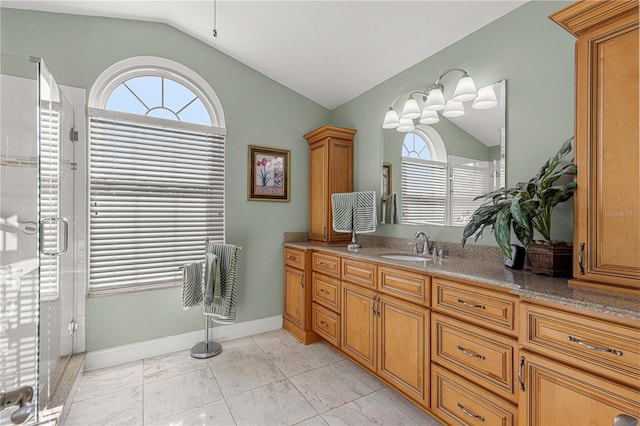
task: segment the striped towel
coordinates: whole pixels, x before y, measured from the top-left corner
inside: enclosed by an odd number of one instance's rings
[[[182,309],[185,310],[200,304],[203,300],[202,284],[203,282],[203,262],[196,262],[184,265],[183,273],[182,296]]]
[[[205,252],[205,264],[204,287],[204,295],[203,304],[208,305],[214,303],[220,303],[221,297],[220,268],[220,264],[219,257],[211,252]]]
[[[397,197],[397,193],[393,192],[387,197],[385,214],[384,223],[391,224],[398,224],[399,222],[398,218]]]
[[[355,210],[357,205],[357,193],[351,192],[353,193],[335,193],[331,195],[333,219],[333,227],[335,232],[352,232],[353,228],[353,222],[355,214]]]
[[[205,304],[205,315],[209,315],[214,322],[222,324],[227,324],[235,322],[236,318],[237,298],[237,277],[238,255],[239,247],[234,245],[213,242],[209,242],[205,253],[211,253],[218,258],[219,276],[218,284],[214,283],[213,289],[213,303]],[[209,270],[205,272],[205,276],[215,278],[217,274],[210,269],[215,266],[215,262],[208,262]],[[215,286],[219,286],[219,299],[216,298],[217,291]]]
[[[351,232],[362,233],[375,232],[377,219],[376,210],[376,194],[373,190],[363,192],[341,193],[332,194],[332,203],[333,227],[336,232]]]
[[[363,192],[356,192],[357,196],[357,207],[355,217],[355,229],[356,233],[368,233],[376,231],[377,223],[376,206],[377,200],[375,191],[365,191]]]

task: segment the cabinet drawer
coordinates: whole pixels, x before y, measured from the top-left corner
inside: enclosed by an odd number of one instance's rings
[[[283,256],[284,264],[300,269],[305,269],[306,252],[302,250],[296,249],[289,247],[284,247]]]
[[[378,267],[378,274],[379,291],[409,301],[427,306],[429,305],[430,277],[419,274],[397,269],[385,267]]]
[[[517,331],[517,316],[518,298],[511,295],[492,291],[434,277],[433,295],[432,305],[434,310],[440,310],[448,315],[497,331],[515,336]]]
[[[555,359],[560,359],[589,371],[635,386],[640,382],[640,330],[626,326],[545,307],[523,304],[522,309],[520,343],[530,349],[546,354]]]
[[[517,425],[517,407],[477,386],[465,379],[433,363],[432,371],[431,398],[431,408],[433,412],[451,424],[478,425],[495,425],[508,426]]]
[[[312,264],[313,270],[328,275],[338,278],[340,277],[340,258],[336,256],[325,253],[313,252],[312,257]]]
[[[328,308],[336,312],[340,313],[340,282],[338,279],[318,274],[314,272],[312,276],[313,284],[313,301],[323,305]]]
[[[376,284],[375,280],[376,278],[376,266],[369,263],[342,258],[342,280],[375,288]]]
[[[486,388],[511,401],[517,401],[515,392],[514,373],[516,354],[516,342],[512,339],[463,322],[435,313],[432,316],[432,360],[450,369],[468,379]]]
[[[312,303],[312,329],[330,343],[337,347],[340,347],[340,315],[323,307],[316,303]]]

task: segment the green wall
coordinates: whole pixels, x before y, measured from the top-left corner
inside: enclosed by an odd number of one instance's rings
[[[1,50],[23,55],[42,56],[60,84],[84,88],[88,93],[97,76],[111,64],[128,57],[147,55],[164,57],[184,64],[207,80],[221,100],[227,124],[226,213],[227,241],[242,245],[238,317],[239,322],[282,314],[282,284],[281,241],[283,232],[305,230],[307,225],[307,147],[302,135],[326,123],[357,129],[355,144],[355,189],[380,191],[383,131],[381,125],[386,109],[396,96],[411,88],[429,84],[447,68],[464,67],[480,86],[507,79],[507,184],[528,179],[573,131],[573,38],[546,17],[569,2],[534,2],[527,4],[379,85],[355,99],[331,112],[218,51],[169,26],[147,22],[2,9],[0,27]],[[87,350],[91,351],[201,329],[203,321],[199,308],[183,312],[179,305],[179,288],[89,298],[87,304]],[[291,199],[289,203],[250,202],[246,200],[247,148],[250,144],[291,150]],[[378,234],[411,237],[416,230],[423,229],[438,241],[459,241],[462,228],[390,226],[384,225]],[[571,239],[572,227],[571,204],[560,206],[554,225],[554,238]],[[494,244],[492,236],[487,236],[482,243]],[[14,69],[16,76],[27,71]]]
[[[88,94],[95,80],[104,69],[116,62],[129,57],[146,55],[163,57],[182,63],[203,77],[217,93],[223,107],[227,124],[226,155],[226,240],[243,247],[240,258],[238,322],[282,314],[282,275],[281,244],[283,232],[305,230],[307,225],[307,145],[302,135],[330,121],[330,112],[324,108],[205,44],[167,25],[136,21],[2,9],[0,38],[3,51],[42,57],[60,84],[84,88]],[[180,305],[180,289],[174,288],[113,296],[89,298],[87,302],[87,347],[89,351],[202,329],[203,319],[200,308],[182,312]],[[249,144],[291,150],[290,202],[247,202],[247,148]],[[14,68],[12,74],[33,77],[33,65],[27,63],[25,67]]]
[[[334,124],[358,129],[355,139],[355,190],[380,190],[380,166],[382,162],[384,131],[381,126],[387,108],[398,95],[415,88],[428,86],[445,70],[456,67],[467,70],[479,88],[503,79],[507,79],[507,146],[506,150],[507,186],[529,179],[549,156],[553,155],[565,140],[573,134],[574,118],[574,38],[549,19],[548,15],[571,3],[560,1],[532,1],[391,78],[331,112],[331,120]],[[437,241],[460,242],[462,228],[430,226],[382,225],[377,234],[410,238],[419,230],[424,230]],[[559,206],[554,213],[552,239],[572,240],[572,201]],[[479,244],[496,245],[493,237],[487,232]],[[446,97],[449,86],[455,85],[455,78],[444,79]],[[394,170],[394,189],[399,184]]]

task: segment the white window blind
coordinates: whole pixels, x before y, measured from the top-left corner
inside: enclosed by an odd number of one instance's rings
[[[428,223],[446,225],[446,216],[447,164],[433,161],[403,158],[401,169],[401,189],[402,193],[401,208],[403,224],[421,224]]]
[[[490,178],[491,170],[485,167],[481,167],[470,165],[458,165],[452,167],[452,225],[466,225],[470,219],[474,211],[482,204],[483,200],[479,200],[473,201],[474,198],[491,191],[488,183]]]
[[[97,110],[92,110],[90,122],[90,287],[92,291],[118,288],[160,285],[177,282],[181,279],[180,265],[203,259],[205,238],[224,242],[224,136],[206,128],[176,121],[175,125],[156,124],[160,121],[128,114]]]

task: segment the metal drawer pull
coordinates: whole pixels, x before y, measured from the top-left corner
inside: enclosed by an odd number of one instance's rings
[[[323,327],[329,327],[329,324],[321,320],[320,323]]]
[[[585,348],[596,351],[601,352],[609,353],[613,354],[617,356],[621,356],[623,355],[622,351],[611,349],[602,348],[586,343],[585,343],[574,337],[568,335],[567,339],[568,341],[573,342]]]
[[[329,295],[330,293],[330,292],[324,289],[320,289],[320,292],[324,294]]]
[[[520,387],[521,391],[525,391],[525,387],[523,379],[523,369],[525,361],[525,360],[524,356],[520,356],[520,361],[518,371],[518,380],[520,384]]]
[[[482,309],[484,310],[486,306],[482,305],[476,305],[465,301],[461,299],[457,299],[457,302],[464,305],[465,306],[473,308]]]
[[[292,261],[295,261],[296,259],[296,257],[294,256],[289,256],[288,259]]]
[[[485,421],[485,419],[484,417],[473,413],[469,411],[462,405],[458,402],[457,401],[457,406],[460,408],[463,413],[470,417],[476,418],[480,420],[481,421]]]
[[[468,351],[464,348],[458,345],[457,348],[459,350],[466,355],[470,357],[474,357],[483,360],[485,359],[485,356],[478,354],[473,353]]]
[[[371,306],[372,312],[374,316],[376,315],[376,311],[374,305],[374,304],[376,300],[376,296],[375,294],[372,298],[371,302]]]
[[[377,298],[375,310],[377,314],[378,317],[380,317],[379,302],[380,304],[380,297],[378,296]]]
[[[327,263],[320,261],[319,264],[321,266],[329,266]]]
[[[580,250],[578,256],[578,263],[580,271],[580,275],[584,275],[585,273],[583,263],[583,257],[584,253],[585,243],[580,243]]]

